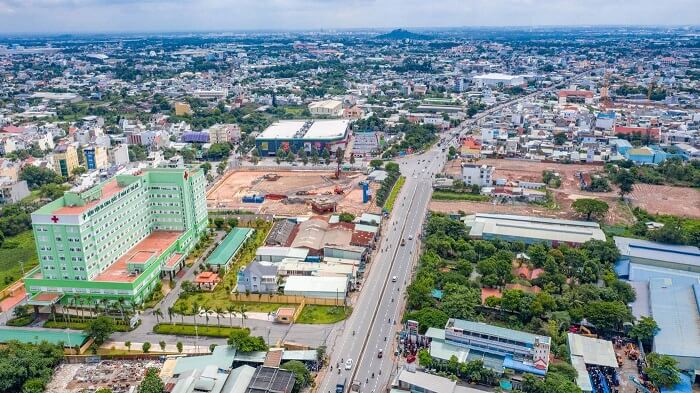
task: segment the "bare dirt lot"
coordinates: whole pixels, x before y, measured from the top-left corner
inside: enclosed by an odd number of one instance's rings
[[[282,169],[265,171],[257,170],[238,170],[230,172],[219,181],[207,194],[207,206],[212,209],[237,209],[253,211],[261,214],[292,215],[310,215],[312,211],[309,204],[312,199],[321,197],[330,199],[337,203],[337,212],[348,212],[356,215],[366,212],[376,212],[380,210],[372,203],[362,204],[362,191],[358,183],[367,177],[360,172],[343,172],[338,180],[332,178],[334,172],[328,171],[298,170],[287,170]],[[242,197],[252,195],[264,195],[274,194],[288,198],[285,199],[267,197],[263,203],[243,203]],[[339,195],[334,192],[337,186],[344,192]],[[375,184],[371,186],[374,191],[378,188]],[[275,174],[277,178],[273,180],[271,174]]]
[[[696,218],[700,218],[700,190],[694,188],[684,187],[676,187],[660,185],[636,184],[632,193],[628,197],[634,206],[638,206],[650,213],[657,214],[666,214],[684,217]]]
[[[156,361],[105,360],[95,364],[72,364],[62,363],[55,371],[53,376],[46,389],[47,392],[59,392],[72,393],[93,392],[100,388],[109,388],[116,393],[128,393],[132,387],[137,388],[143,378],[145,370],[152,367],[160,369],[162,364]]]

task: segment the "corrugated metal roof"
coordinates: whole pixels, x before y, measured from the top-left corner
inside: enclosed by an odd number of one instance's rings
[[[482,334],[509,339],[526,343],[534,344],[535,340],[539,338],[543,342],[550,342],[550,337],[546,336],[537,335],[521,331],[509,329],[484,323],[451,318],[448,322],[448,326],[451,325],[456,328]]]
[[[700,358],[700,315],[693,286],[681,285],[675,285],[672,279],[657,278],[650,281],[649,285],[652,317],[656,320],[660,328],[659,332],[654,338],[654,351],[664,354],[676,356],[682,356],[694,358]]]
[[[254,231],[254,229],[248,228],[233,228],[227,235],[214,251],[210,254],[205,263],[211,265],[223,265],[228,263]]]

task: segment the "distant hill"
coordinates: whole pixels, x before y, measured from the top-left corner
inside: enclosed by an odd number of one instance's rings
[[[423,40],[431,38],[421,34],[414,33],[403,29],[397,29],[385,34],[379,35],[375,38],[379,39],[400,40],[408,39],[419,40]]]

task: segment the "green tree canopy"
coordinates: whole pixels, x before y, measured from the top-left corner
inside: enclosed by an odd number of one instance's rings
[[[100,316],[95,319],[89,322],[86,330],[85,331],[88,335],[94,338],[94,343],[98,346],[102,345],[111,335],[115,330],[115,324],[113,319],[109,317],[105,316]]]
[[[577,213],[582,215],[586,217],[586,220],[590,221],[592,217],[600,217],[605,215],[608,211],[609,207],[607,203],[603,201],[596,199],[583,198],[577,200],[573,202],[572,207]]]

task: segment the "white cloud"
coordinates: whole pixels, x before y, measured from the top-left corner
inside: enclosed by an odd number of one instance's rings
[[[188,0],[0,0],[0,32],[71,32],[225,30],[270,29],[276,30],[295,29],[374,27],[522,26],[539,25],[591,25],[652,24],[657,25],[700,24],[700,0],[668,0],[661,4],[656,0]]]

